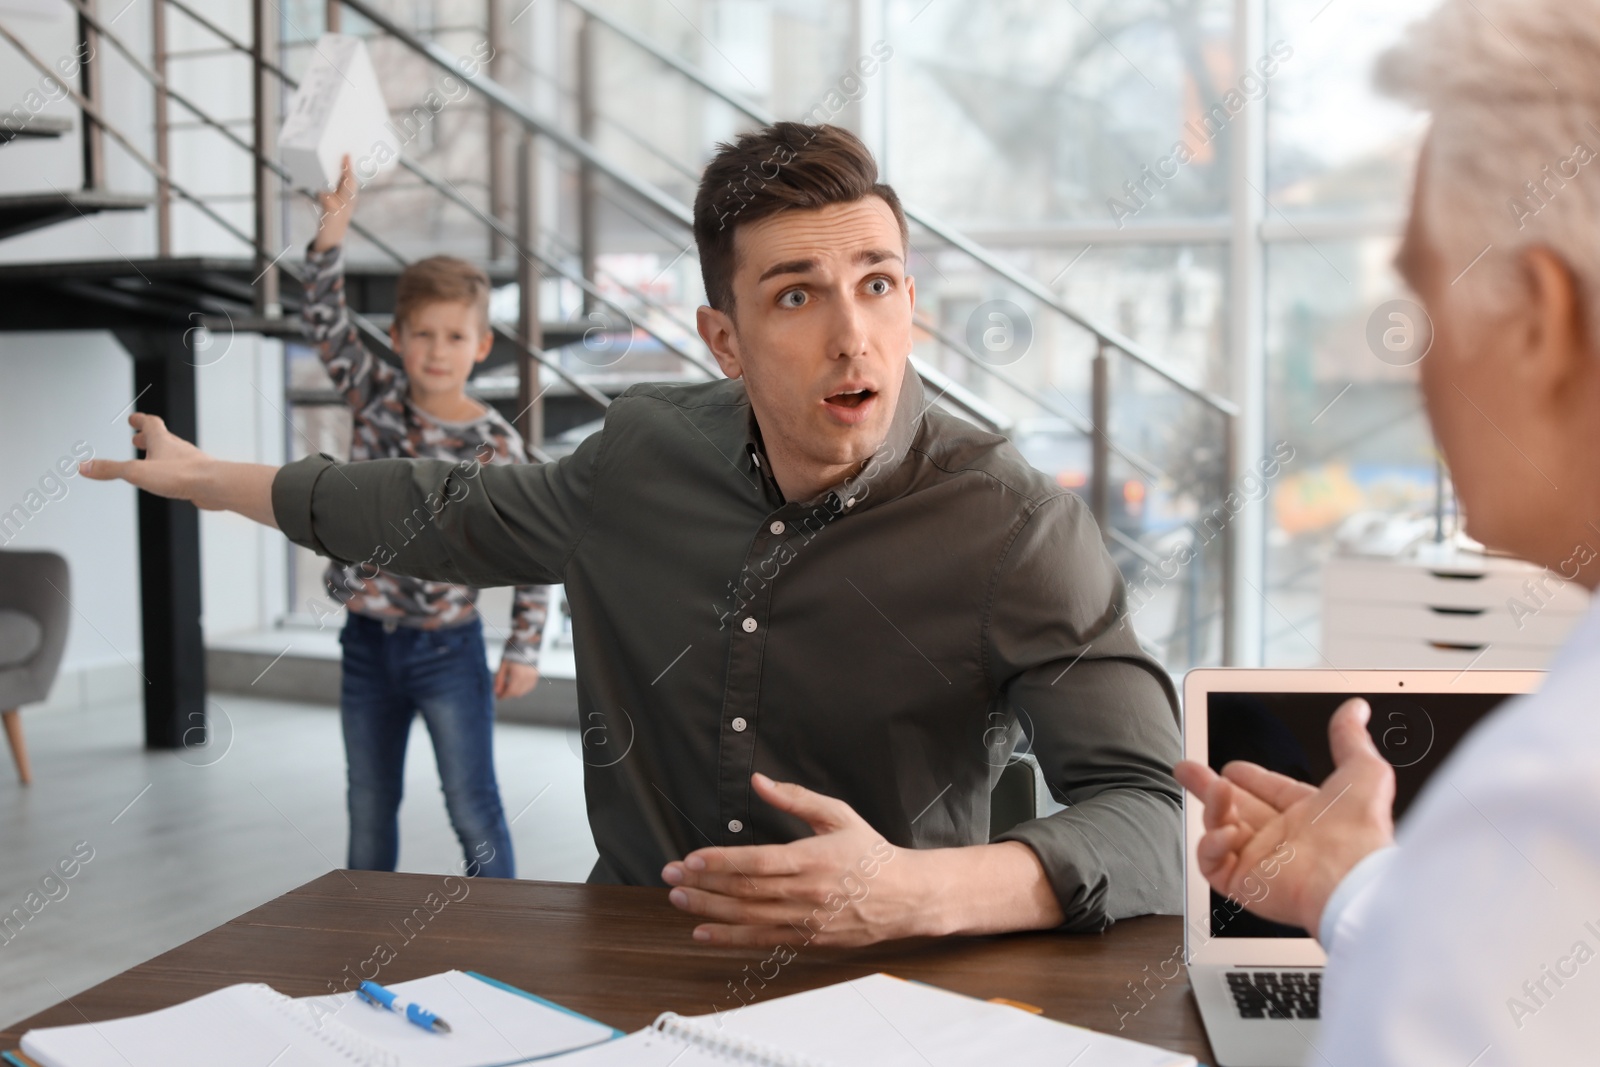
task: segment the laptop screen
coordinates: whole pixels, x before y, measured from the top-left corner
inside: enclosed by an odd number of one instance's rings
[[[1362,695],[1374,709],[1367,727],[1379,752],[1396,768],[1395,818],[1399,820],[1433,771],[1445,760],[1469,730],[1508,696],[1504,694],[1466,693],[1372,694],[1211,692],[1208,698],[1208,762],[1218,773],[1231,760],[1247,760],[1303,782],[1319,785],[1334,769],[1327,737],[1327,723],[1337,707],[1352,695]],[[1213,890],[1211,894],[1211,936],[1231,938],[1290,938],[1310,936],[1304,930],[1263,919],[1235,905]]]

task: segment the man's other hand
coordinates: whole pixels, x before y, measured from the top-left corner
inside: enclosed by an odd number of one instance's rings
[[[271,486],[277,467],[219,461],[169,431],[160,417],[135,411],[127,420],[134,430],[133,445],[144,452],[143,458],[124,460],[95,459],[81,463],[79,469],[89,479],[106,481],[120,479],[157,496],[189,501],[205,510],[232,510],[265,525],[276,528],[271,499]]]
[[[503,658],[494,679],[494,694],[497,699],[513,699],[527,694],[535,688],[540,678],[538,670],[533,666],[516,662],[508,658]]]
[[[1393,843],[1394,770],[1376,748],[1366,728],[1372,710],[1366,701],[1355,697],[1341,705],[1329,722],[1330,746],[1336,768],[1319,789],[1242,760],[1225,765],[1220,776],[1202,764],[1183,760],[1174,769],[1178,781],[1204,804],[1205,833],[1196,847],[1201,873],[1216,891],[1244,904],[1261,917],[1302,927],[1315,936],[1327,901],[1343,877],[1366,855]]]
[[[672,887],[668,897],[676,907],[709,920],[694,928],[694,939],[730,946],[770,946],[776,943],[857,946],[891,938],[934,932],[922,926],[935,911],[941,883],[936,871],[925,870],[930,853],[893,847],[844,801],[756,774],[751,779],[759,798],[808,822],[817,834],[786,844],[703,848],[665,866],[662,877]]]

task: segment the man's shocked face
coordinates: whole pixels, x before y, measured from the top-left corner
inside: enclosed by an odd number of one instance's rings
[[[887,437],[913,341],[914,280],[906,274],[906,250],[894,212],[878,195],[858,200],[814,209],[790,209],[738,227],[734,235],[733,305],[726,311],[700,308],[699,330],[727,375],[743,379],[767,448],[783,484],[786,466],[792,482],[815,490],[868,458]]]

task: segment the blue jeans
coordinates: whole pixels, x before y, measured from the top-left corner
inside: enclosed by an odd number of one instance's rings
[[[480,620],[444,629],[386,628],[382,621],[351,613],[341,634],[342,666],[341,718],[346,751],[350,827],[348,868],[394,871],[398,860],[398,812],[402,797],[406,747],[413,717],[419,710],[431,736],[450,821],[465,853],[465,874],[514,878],[514,862],[509,830],[499,796],[492,755],[493,691]]]

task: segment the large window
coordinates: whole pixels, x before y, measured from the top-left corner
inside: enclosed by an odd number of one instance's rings
[[[892,0],[886,22],[897,30],[885,125],[890,175],[906,199],[923,204],[1051,286],[1065,302],[1144,345],[1186,376],[1229,397],[1250,397],[1240,375],[1264,377],[1264,401],[1242,415],[1262,425],[1263,453],[1293,449],[1259,515],[1256,569],[1241,567],[1235,595],[1259,600],[1259,626],[1237,658],[1277,665],[1318,664],[1320,568],[1342,523],[1358,512],[1431,512],[1438,475],[1411,368],[1378,359],[1367,342],[1367,321],[1384,302],[1401,294],[1390,265],[1423,118],[1370,89],[1374,56],[1432,4],[1422,0],[1267,0],[1262,4],[1204,0],[1109,0],[1075,3]],[[1149,481],[1145,539],[1160,559],[1205,494],[1183,491],[1207,473],[1192,453],[1213,425],[1173,412],[1158,383],[1148,382],[1116,406],[1117,445],[1161,472]],[[1168,586],[1137,624],[1173,670],[1217,660],[1221,643],[1195,628],[1195,614],[1215,609],[1202,593]],[[1016,372],[1079,401],[1085,394],[1088,352],[1058,341]],[[1243,286],[1230,277],[1235,241],[1260,242],[1263,269]],[[1260,173],[1240,173],[1234,143],[1255,123],[1265,144]],[[1262,21],[1260,55],[1238,56],[1234,20],[1242,15]],[[941,280],[935,295],[950,321],[976,298]],[[1260,228],[1243,229],[1234,213],[1242,198],[1256,198]],[[1149,558],[1120,558],[1133,585],[1151,570]],[[1261,321],[1259,335],[1232,336],[1241,317]],[[1142,477],[1118,454],[1116,484]],[[1239,348],[1254,344],[1264,349],[1253,363]],[[1082,453],[1055,452],[1065,466]]]
[[[1424,119],[1411,109],[1379,97],[1371,88],[1371,68],[1378,51],[1397,39],[1404,26],[1434,5],[1417,0],[1275,0],[1267,5],[1267,38],[1292,40],[1295,50],[1269,96],[1266,117],[1266,192],[1273,206],[1264,224],[1267,388],[1265,418],[1267,441],[1291,441],[1297,455],[1277,488],[1266,523],[1264,662],[1271,666],[1327,666],[1320,650],[1321,569],[1342,526],[1359,514],[1424,517],[1434,511],[1438,473],[1431,437],[1420,403],[1414,364],[1371,343],[1369,325],[1376,317],[1386,329],[1385,303],[1405,295],[1391,265],[1409,195],[1408,184]]]
[[[593,0],[633,36],[590,24],[570,4],[535,8],[522,28],[531,60],[500,63],[499,74],[626,170],[687,203],[714,145],[755,124],[718,92],[785,119],[831,120],[861,132],[904,200],[1048,290],[1030,293],[923,226],[912,226],[921,328],[916,357],[1006,429],[1029,459],[1061,484],[1087,492],[1095,444],[1091,369],[1099,345],[1074,317],[1084,316],[1148,354],[1166,375],[1110,350],[1108,521],[1112,553],[1139,594],[1138,629],[1173,671],[1222,660],[1225,559],[1235,541],[1233,603],[1249,602],[1233,653],[1236,663],[1319,664],[1319,572],[1342,525],[1359,512],[1431,514],[1439,476],[1411,368],[1373,352],[1368,325],[1400,291],[1391,266],[1423,118],[1370,90],[1372,61],[1432,0],[802,0]],[[565,264],[593,270],[601,292],[621,298],[644,292],[660,305],[637,316],[663,336],[692,343],[692,311],[701,299],[698,262],[683,230],[608,180],[586,175],[569,154],[545,153],[541,247]],[[371,199],[401,247],[486,245],[487,232],[457,209],[411,212],[406,181]],[[1265,496],[1214,540],[1200,531],[1246,467],[1291,449]],[[1224,417],[1172,379],[1242,403],[1242,439],[1261,452],[1226,468]],[[449,175],[485,122],[464,108],[465,141],[430,140],[427,160]],[[542,300],[547,320],[570,321],[589,310],[574,285],[550,280]],[[1156,581],[1151,571],[1187,547],[1198,561]],[[329,419],[301,413],[308,436],[338,435]],[[484,195],[462,171],[460,188]]]
[[[962,3],[943,0],[924,9],[896,42],[887,131],[891,175],[900,189],[1043,279],[1055,278],[1066,253],[1084,257],[1053,284],[1063,300],[1144,344],[1186,375],[1231,397],[1249,396],[1238,377],[1252,366],[1236,346],[1263,345],[1264,408],[1243,413],[1263,425],[1264,453],[1285,445],[1294,452],[1262,507],[1258,578],[1244,567],[1236,596],[1260,598],[1259,656],[1271,665],[1318,664],[1320,571],[1341,525],[1358,512],[1429,514],[1435,503],[1437,466],[1415,388],[1415,369],[1378,358],[1367,341],[1367,321],[1401,291],[1390,265],[1423,118],[1370,89],[1374,56],[1432,4],[1422,0],[1269,0],[1262,6],[1200,0]],[[1186,454],[1206,425],[1173,417],[1148,385],[1146,398],[1118,407],[1117,444],[1182,478],[1196,473]],[[1196,596],[1185,593],[1153,605],[1138,626],[1174,670],[1217,659],[1217,642],[1191,638]],[[1239,239],[1261,242],[1263,267],[1254,293],[1228,277],[1233,245]],[[1083,390],[1084,352],[1040,353],[1042,379]],[[1262,174],[1239,173],[1232,142],[1248,122],[1260,123],[1265,148]],[[1235,19],[1240,11],[1263,22],[1260,56],[1236,56]],[[1232,213],[1242,194],[1264,199],[1258,231],[1241,230]],[[1263,320],[1259,340],[1230,334],[1240,307]],[[1157,535],[1186,517],[1181,503],[1152,521]],[[922,9],[918,0],[896,1],[887,22]],[[1135,585],[1149,563],[1122,560]],[[1152,480],[1152,504],[1161,499],[1172,480]]]

